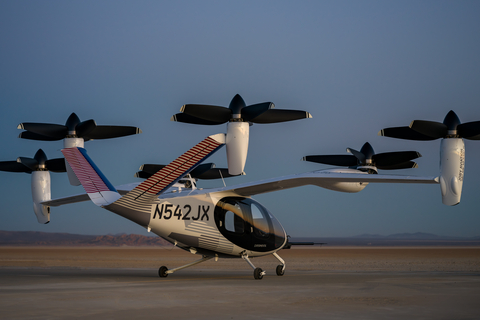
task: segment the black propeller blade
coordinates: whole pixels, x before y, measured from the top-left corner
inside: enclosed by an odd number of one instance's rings
[[[258,116],[250,120],[250,122],[257,123],[275,123],[303,119],[308,118],[312,118],[309,112],[299,110],[295,110],[273,109],[269,109]]]
[[[312,117],[308,112],[296,110],[275,110],[273,102],[267,102],[246,106],[245,102],[241,96],[237,94],[232,100],[228,108],[220,106],[208,105],[190,104],[182,105],[181,112],[174,115],[170,120],[174,121],[195,124],[213,125],[222,124],[231,121],[239,121],[257,123],[273,123],[303,119]]]
[[[196,179],[208,180],[226,178],[235,176],[228,173],[228,169],[220,168],[216,168],[215,164],[211,163],[206,163],[198,166],[193,170],[190,173],[191,176]],[[164,167],[166,165],[150,164],[145,164],[140,167],[140,171],[135,174],[136,177],[141,178],[147,179]]]
[[[383,136],[402,139],[421,141],[428,141],[437,139],[422,134],[414,130],[409,127],[390,127],[392,128],[387,128],[380,130],[378,134],[379,136]]]
[[[389,170],[403,169],[418,168],[418,164],[412,161],[408,161],[406,162],[400,163],[395,165],[387,166],[377,166],[378,169]]]
[[[216,122],[215,122],[202,119],[183,113],[177,113],[171,117],[171,121],[181,122],[193,124],[208,125],[216,125],[220,123]]]
[[[306,156],[301,160],[306,161],[331,165],[341,166],[352,167],[357,165],[357,159],[355,156],[351,155],[313,155],[309,156]]]
[[[421,157],[421,154],[415,151],[402,151],[400,152],[393,152],[381,153],[373,155],[372,159],[375,163],[378,168],[381,169],[388,167],[394,167],[401,164],[405,164],[409,162],[414,159]]]
[[[39,149],[35,154],[34,158],[23,157],[19,157],[16,161],[6,161],[0,162],[0,171],[21,172],[30,173],[34,171],[43,171],[62,172],[66,172],[65,160],[63,158],[59,158],[48,160],[47,157],[42,149]]]
[[[461,124],[457,127],[457,131],[460,136],[467,139],[472,140],[480,140],[480,121],[473,121],[475,122],[470,122],[462,124]]]
[[[433,140],[441,138],[463,138],[473,140],[480,140],[480,121],[470,122],[462,124],[455,112],[450,110],[444,119],[443,123],[433,121],[417,120],[412,121],[408,127],[399,127],[387,128],[380,131],[377,135],[401,139],[425,141],[429,140]]]
[[[376,154],[370,144],[367,141],[362,147],[360,151],[351,148],[347,148],[347,151],[353,155],[318,155],[306,156],[301,160],[331,165],[352,167],[354,168],[366,166],[371,166],[379,169],[390,170],[397,169],[414,168],[418,167],[416,163],[411,160],[421,157],[420,153],[413,151],[389,152]]]
[[[106,139],[120,137],[139,133],[143,132],[138,127],[124,126],[100,126],[92,119],[81,122],[76,114],[72,113],[69,117],[64,125],[44,123],[30,123],[28,122],[19,124],[17,128],[20,129],[27,130],[19,134],[20,138],[35,140],[51,141],[60,140],[67,138],[82,138],[86,141],[96,139]]]

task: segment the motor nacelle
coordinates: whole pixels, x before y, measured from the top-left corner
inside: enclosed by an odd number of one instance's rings
[[[335,191],[350,193],[356,193],[362,191],[368,184],[368,182],[333,182],[323,181],[319,184],[317,186],[327,189]],[[352,173],[369,174],[359,170],[353,169],[330,169],[325,171],[337,173]]]
[[[239,175],[243,173],[246,161],[248,151],[249,135],[249,122],[229,122],[227,127],[226,146],[227,157],[228,167],[229,174],[234,175]]]
[[[448,138],[446,139],[442,139],[441,143],[440,158],[440,183],[442,198],[442,202],[446,205],[454,206],[460,202],[463,184],[465,164],[465,146],[462,138]]]
[[[50,221],[50,206],[42,205],[41,202],[51,200],[51,184],[50,175],[49,171],[33,171],[32,174],[31,185],[32,191],[33,205],[35,214],[39,223],[45,224]]]

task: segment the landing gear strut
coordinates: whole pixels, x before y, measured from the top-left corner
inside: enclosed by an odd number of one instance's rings
[[[272,254],[281,264],[276,267],[276,274],[279,276],[283,276],[285,272],[285,262],[276,252]]]
[[[200,263],[204,262],[213,258],[213,257],[203,255],[202,258],[186,265],[171,269],[169,269],[165,266],[161,266],[159,269],[159,277],[167,277],[169,273],[170,274],[182,269],[187,268]]]
[[[262,279],[266,272],[264,271],[260,268],[256,268],[252,263],[248,257],[248,254],[245,252],[243,252],[241,256],[254,270],[254,278],[258,280]]]

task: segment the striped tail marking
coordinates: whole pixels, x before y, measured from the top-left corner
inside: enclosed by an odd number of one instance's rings
[[[107,205],[117,200],[121,197],[113,186],[97,167],[87,154],[85,148],[74,147],[76,148],[67,148],[61,150],[72,169],[88,195],[90,198],[96,205],[101,206]]]
[[[132,200],[138,201],[145,200],[149,200],[156,197],[170,187],[184,176],[190,172],[208,157],[214,153],[225,144],[225,134],[217,134],[206,138],[181,156],[163,168],[139,185],[117,202],[119,204],[124,201],[129,202]]]
[[[164,191],[192,170],[206,158],[223,146],[223,141],[215,139],[211,136],[209,136],[178,158],[160,170],[148,179],[135,188],[136,189],[151,195],[158,195]]]

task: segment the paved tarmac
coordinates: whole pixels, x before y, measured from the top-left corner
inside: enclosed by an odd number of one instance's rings
[[[94,268],[68,268],[62,267],[40,268],[2,267],[0,271],[0,319],[7,319],[170,319],[480,319],[480,274],[464,272],[388,272],[312,271],[287,270],[286,276],[278,277],[272,270],[261,280],[253,280],[252,269],[238,270],[218,270],[195,268],[182,270],[165,278],[158,278],[156,269]]]

